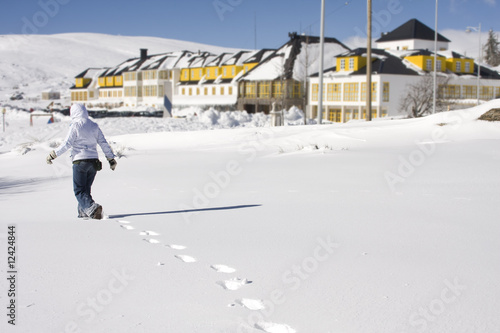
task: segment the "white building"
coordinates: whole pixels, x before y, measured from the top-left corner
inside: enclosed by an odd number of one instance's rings
[[[390,32],[383,34],[376,42],[376,48],[388,50],[416,50],[420,49],[425,50],[434,50],[434,46],[435,34],[434,30],[419,21],[415,19],[412,19]],[[447,38],[438,33],[437,46],[437,50],[442,51],[447,50],[450,42]]]
[[[423,76],[432,74],[434,67],[434,53],[428,50],[434,43],[434,31],[416,20],[411,20],[392,32],[385,35],[377,41],[377,46],[383,46],[387,49],[372,49],[372,56],[372,118],[391,116],[404,116],[408,112],[400,108],[402,98],[406,96],[410,85],[417,83]],[[328,61],[334,65],[324,72],[323,117],[333,122],[344,122],[354,119],[366,119],[366,68],[367,58],[366,49],[361,48],[337,55]],[[476,105],[477,101],[477,84],[478,66],[474,64],[474,60],[447,50],[448,39],[440,36],[442,51],[438,51],[436,64],[439,77],[445,77],[449,82],[438,87],[439,97],[448,100],[450,105],[457,104],[464,106]],[[500,96],[500,73],[481,65],[479,95],[481,100],[489,100]],[[317,74],[311,77],[310,84],[309,104],[312,109],[312,116],[316,118],[318,110],[319,78]],[[422,46],[426,49],[409,49],[415,46]]]

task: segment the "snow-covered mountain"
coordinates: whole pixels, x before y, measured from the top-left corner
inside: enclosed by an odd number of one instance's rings
[[[120,36],[90,33],[71,33],[67,34],[45,35],[0,35],[0,102],[5,101],[15,90],[21,90],[27,95],[39,95],[41,91],[52,88],[60,90],[68,88],[74,82],[74,76],[89,67],[101,67],[114,66],[129,58],[139,56],[139,48],[147,48],[149,54],[161,53],[180,50],[203,50],[217,53],[235,51],[231,49],[170,39],[151,37],[140,37]]]

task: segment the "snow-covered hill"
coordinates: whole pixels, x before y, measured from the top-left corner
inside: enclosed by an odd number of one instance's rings
[[[110,35],[90,33],[72,33],[68,34],[44,35],[0,35],[0,103],[5,101],[14,91],[22,91],[28,96],[38,96],[44,90],[52,88],[59,90],[68,89],[74,82],[74,77],[88,67],[99,67],[114,66],[129,58],[138,57],[140,48],[147,48],[149,54],[153,54],[181,50],[205,50],[217,53],[232,50],[226,48],[176,40],[152,37],[135,37]]]

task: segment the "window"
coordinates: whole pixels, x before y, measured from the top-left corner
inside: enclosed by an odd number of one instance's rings
[[[153,80],[157,79],[157,71],[153,70],[149,70],[151,71],[144,71],[143,74],[143,79],[146,80]]]
[[[327,84],[327,100],[329,101],[333,101],[333,84],[331,83],[329,84]]]
[[[182,93],[180,94],[185,95],[186,94],[185,89],[186,88],[182,88]]]
[[[231,95],[233,94],[233,87],[229,87],[228,90],[228,94]]]
[[[148,86],[143,86],[143,96],[148,97],[154,97],[158,96],[158,86],[156,85],[146,85]]]
[[[272,96],[275,98],[281,98],[283,95],[283,91],[282,82],[276,81],[272,83]]]
[[[235,67],[233,67],[232,70],[232,75],[234,78],[235,74]]]
[[[223,69],[223,76],[226,77],[227,75],[227,69],[225,66]]]
[[[224,87],[221,87],[220,90],[220,94],[223,95],[225,94],[225,90]]]
[[[350,109],[346,109],[348,110],[345,110],[344,117],[344,122],[347,122],[351,120],[352,119],[351,116],[352,118],[351,114],[351,110]]]
[[[341,119],[342,113],[341,109],[330,109],[328,113],[328,120],[332,122],[341,122]]]
[[[212,95],[216,95],[216,87],[212,87]]]
[[[436,71],[442,71],[442,62],[441,60],[437,60],[436,67]]]
[[[471,63],[468,61],[466,62],[465,63],[465,67],[464,72],[469,73],[471,72],[471,65],[470,67]]]
[[[372,86],[371,93],[372,102],[376,102],[377,92],[377,84],[376,82],[372,82]],[[367,98],[366,91],[366,83],[362,83],[361,88],[361,101],[366,101],[366,96]]]
[[[124,80],[127,81],[135,81],[137,78],[137,73],[135,72],[129,72],[124,74]]]
[[[463,98],[468,99],[478,98],[477,97],[477,86],[463,86]]]
[[[328,101],[340,101],[341,99],[341,94],[340,96],[341,90],[341,84],[339,83],[331,83],[333,84],[328,84],[328,88],[327,89],[328,93],[327,98]]]
[[[458,72],[456,73],[461,72],[461,63],[462,62],[458,61],[456,63],[456,70],[454,71]]]
[[[359,83],[344,83],[344,101],[358,101],[359,97]]]
[[[354,58],[349,58],[349,68],[350,70],[354,70],[355,65]]]
[[[340,70],[345,70],[345,59],[341,59],[340,62]]]
[[[312,85],[311,100],[314,101],[318,101],[318,94],[319,88],[319,84],[314,84]]]
[[[210,69],[206,69],[206,72],[207,74],[206,75],[208,79],[210,76]]]
[[[161,70],[163,71],[159,71],[159,75],[158,73],[159,79],[164,80],[168,80],[169,78],[169,71],[165,70]]]
[[[426,70],[429,71],[433,71],[432,61],[431,59],[427,59],[426,62]]]
[[[270,83],[266,81],[267,82],[259,82],[259,98],[269,98],[270,96]]]
[[[192,88],[189,88],[189,96],[192,96]]]
[[[199,77],[201,78],[203,75],[203,71],[201,68],[199,71]]]
[[[383,102],[389,102],[389,89],[390,87],[388,82],[384,82],[383,85]]]
[[[249,98],[255,98],[256,96],[256,83],[254,82],[247,82],[245,85],[245,96]]]
[[[204,89],[204,95],[208,95],[208,89],[206,86]]]
[[[200,95],[200,88],[196,88],[196,95]]]
[[[461,97],[460,96],[461,87],[457,85],[446,85],[448,86],[443,86],[442,92],[443,96],[443,98],[457,99]]]
[[[480,99],[484,100],[488,100],[493,99],[494,95],[494,90],[492,86],[482,86],[484,87],[480,87]]]
[[[295,81],[293,84],[293,88],[292,95],[293,98],[301,98],[302,96],[302,84],[299,82]],[[325,93],[325,89],[323,89],[323,99],[324,101]],[[322,86],[325,87],[325,85]]]

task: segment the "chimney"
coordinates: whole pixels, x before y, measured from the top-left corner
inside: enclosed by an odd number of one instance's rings
[[[146,59],[148,55],[147,54],[148,49],[140,49],[140,56],[141,60],[145,60]]]

